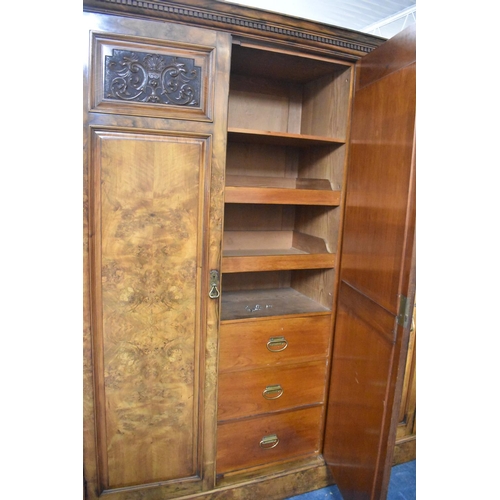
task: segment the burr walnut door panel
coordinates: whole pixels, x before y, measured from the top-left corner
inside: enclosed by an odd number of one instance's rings
[[[138,486],[147,486],[153,495],[153,483],[167,491],[171,488],[181,492],[201,491],[204,474],[210,473],[203,463],[212,448],[213,432],[210,416],[215,413],[214,386],[211,382],[216,356],[213,345],[216,332],[217,302],[208,298],[208,284],[211,237],[207,227],[208,214],[217,210],[211,203],[221,207],[218,197],[210,195],[212,137],[200,134],[102,129],[94,129],[91,134],[92,166],[89,174],[91,235],[90,247],[91,321],[95,433],[96,497],[105,492],[115,498],[132,498],[139,493]]]
[[[91,59],[86,72],[86,130],[84,148],[85,200],[85,233],[84,440],[84,468],[87,499],[122,500],[169,498],[195,494],[211,488],[215,482],[216,372],[219,298],[209,298],[210,270],[220,269],[228,76],[230,44],[228,35],[190,27],[104,16],[88,16]],[[177,83],[166,83],[169,76],[181,78]],[[183,83],[185,87],[174,92]]]
[[[94,164],[93,184],[100,189],[95,193],[94,214],[101,241],[95,257],[95,267],[100,321],[95,324],[95,347],[101,354],[101,368],[96,374],[99,379],[101,404],[99,408],[101,458],[107,473],[108,489],[196,475],[198,467],[197,440],[199,417],[199,352],[202,334],[199,286],[203,261],[203,194],[207,181],[205,177],[208,139],[132,133],[97,132],[94,136],[97,158]]]

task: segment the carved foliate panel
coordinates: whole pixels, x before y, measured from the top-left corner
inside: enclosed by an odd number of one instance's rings
[[[216,48],[200,46],[192,47],[182,43],[161,40],[158,44],[145,43],[130,36],[125,37],[96,34],[94,40],[95,61],[92,68],[90,111],[148,117],[189,119],[207,121],[211,121],[213,112],[213,80],[212,71]]]
[[[130,101],[198,107],[200,103],[201,79],[201,68],[195,65],[194,59],[151,53],[145,53],[114,49],[112,56],[105,56],[105,98],[126,101]]]

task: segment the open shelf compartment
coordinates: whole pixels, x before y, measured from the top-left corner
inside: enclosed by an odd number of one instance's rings
[[[337,206],[341,203],[341,195],[344,182],[345,156],[346,145],[324,140],[324,144],[317,145],[306,139],[289,141],[257,141],[255,136],[248,134],[237,135],[238,140],[234,140],[234,134],[229,133],[226,162],[225,203],[252,203]],[[268,136],[257,135],[262,139]]]
[[[222,258],[222,273],[230,273],[281,270],[334,268],[336,263],[338,220],[340,213],[337,207],[321,206],[305,206],[258,204],[225,204]]]
[[[241,273],[235,274],[223,274],[222,283],[221,321],[245,319],[268,318],[274,316],[324,314],[332,311],[332,296],[330,292],[334,277],[334,271],[330,269],[322,269],[320,270],[307,270]]]
[[[232,49],[228,123],[230,130],[246,129],[250,131],[260,131],[269,135],[269,140],[288,140],[292,135],[315,136],[321,141],[336,140],[344,142],[346,138],[349,112],[349,102],[352,73],[351,65],[330,61],[319,56],[300,56],[270,51],[248,46],[235,44]]]
[[[328,309],[291,288],[285,289],[257,290],[234,292],[225,292],[222,296],[222,315],[221,320],[246,319],[260,317],[266,317],[287,315],[301,313],[315,313],[328,312]]]

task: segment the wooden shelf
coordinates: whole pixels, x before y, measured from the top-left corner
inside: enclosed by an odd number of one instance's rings
[[[318,269],[331,268],[335,266],[336,255],[329,252],[324,241],[320,238],[293,231],[225,231],[224,236],[224,241],[222,263],[222,273],[252,272],[303,269]]]
[[[252,272],[282,270],[309,269],[316,269],[331,268],[335,267],[335,254],[330,254],[318,256],[316,255],[292,255],[283,253],[279,255],[239,256],[228,256],[222,258],[222,273]]]
[[[267,144],[286,146],[303,147],[337,145],[346,144],[344,139],[321,136],[301,134],[279,132],[260,130],[248,129],[228,127],[228,141]]]
[[[226,292],[223,291],[222,296],[221,320],[223,321],[297,314],[324,313],[330,310],[317,302],[291,288],[279,288],[277,289],[251,290],[246,291]]]
[[[225,203],[279,204],[310,205],[336,206],[340,204],[341,192],[332,190],[329,180],[323,179],[307,179],[252,176],[226,175]]]

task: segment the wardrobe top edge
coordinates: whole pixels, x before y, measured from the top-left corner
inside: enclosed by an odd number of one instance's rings
[[[169,21],[228,32],[237,37],[283,43],[301,49],[317,51],[336,57],[351,61],[358,60],[386,41],[382,38],[345,28],[338,27],[287,15],[214,0],[185,0],[181,1],[159,0],[83,0],[83,10],[87,12],[104,13],[144,19]]]

